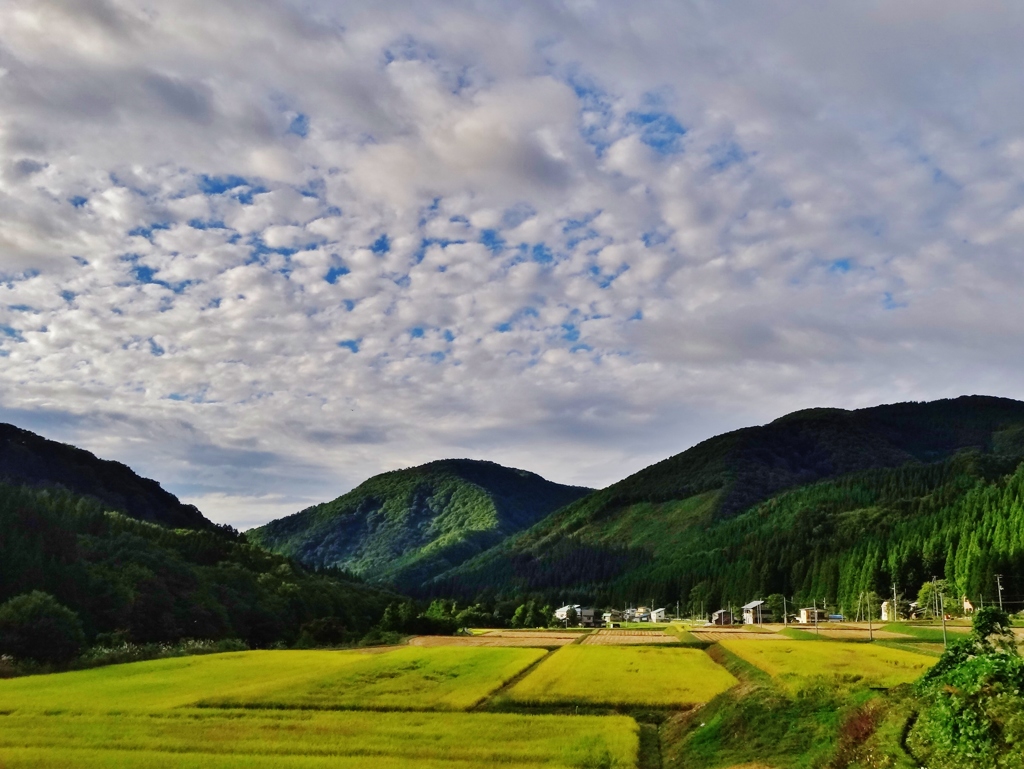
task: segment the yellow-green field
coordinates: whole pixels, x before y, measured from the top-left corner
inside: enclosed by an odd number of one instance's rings
[[[0,767],[74,767],[84,769],[181,767],[239,769],[246,767],[321,767],[401,769],[481,769],[498,765],[508,769],[614,766],[623,769],[636,767],[637,724],[627,717],[583,717],[474,713],[414,713],[202,710],[180,709],[146,715],[0,716]]]
[[[733,640],[720,641],[722,647],[780,680],[791,685],[813,676],[837,677],[849,681],[863,681],[873,686],[890,687],[915,680],[936,662],[936,658],[907,651],[877,645],[822,641],[797,641],[781,640],[756,644]]]
[[[518,647],[415,647],[409,646],[383,654],[364,655],[357,661],[318,676],[316,680],[297,686],[286,686],[269,689],[257,695],[250,692],[207,698],[197,703],[201,706],[332,709],[427,710],[463,710],[471,708],[546,654],[542,649]]]
[[[596,646],[573,645],[564,647],[554,653],[509,691],[508,696],[512,701],[524,704],[583,704],[613,706],[684,706],[706,702],[737,683],[735,678],[700,650],[672,647],[646,646]]]
[[[7,711],[131,711],[188,706],[242,707],[282,707],[324,709],[465,709],[471,707],[545,654],[543,650],[528,648],[404,647],[382,653],[297,651],[257,651],[151,661],[83,671],[0,681],[0,709]]]
[[[374,653],[281,651],[249,652],[161,660],[73,672],[0,681],[0,768],[73,766],[82,768],[243,767],[379,767],[383,769],[474,769],[499,765],[508,769],[554,769],[595,766],[635,767],[639,731],[633,719],[459,712],[380,712],[331,709],[353,707],[452,709],[471,706],[544,654],[544,650],[510,648],[407,648]],[[194,707],[228,700],[241,708]]]

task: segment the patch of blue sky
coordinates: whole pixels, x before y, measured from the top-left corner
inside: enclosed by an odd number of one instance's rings
[[[156,357],[161,357],[166,353],[165,348],[158,343],[152,337],[148,339],[149,347],[150,354]]]
[[[582,343],[571,346],[569,351],[572,353],[583,352],[589,352],[594,349],[589,345],[584,343]]]
[[[530,251],[531,259],[536,262],[544,264],[548,264],[554,261],[554,256],[550,248],[545,243],[535,243]]]
[[[228,229],[225,223],[221,220],[212,219],[206,220],[195,218],[188,220],[188,224],[191,228],[199,230],[216,229]]]
[[[446,342],[450,343],[454,341],[455,337],[454,333],[450,330],[446,329],[443,333],[443,337]]]
[[[358,353],[360,349],[362,341],[362,337],[358,339],[350,339],[342,340],[337,343],[337,347],[349,349],[353,353]]]
[[[336,285],[338,278],[339,278],[350,273],[350,270],[344,266],[336,266],[330,268],[324,276],[324,280],[331,285]]]
[[[409,332],[410,337],[416,339],[423,338],[425,333],[424,328],[418,326],[410,329]]]
[[[172,283],[159,279],[157,270],[147,265],[137,263],[138,255],[130,255],[122,258],[122,260],[132,262],[130,273],[136,283],[143,284],[159,285],[172,291],[177,294],[183,293],[192,282],[187,280],[176,283]]]
[[[167,230],[171,229],[171,223],[167,222],[155,222],[145,226],[140,226],[129,230],[127,234],[132,237],[140,236],[150,240],[154,231]]]
[[[597,155],[601,156],[616,138],[612,129],[615,119],[613,100],[609,93],[592,78],[574,69],[567,74],[565,80],[574,92],[580,105],[579,118],[579,133],[586,143],[592,147]]]
[[[203,174],[198,177],[198,184],[200,191],[207,195],[218,195],[242,187],[253,187],[250,181],[240,176],[231,175],[221,176],[211,176]]]
[[[524,319],[531,318],[537,318],[539,314],[536,308],[530,306],[526,306],[517,311],[510,317],[508,321],[494,325],[494,330],[504,333],[512,330],[515,326],[520,324]]]
[[[428,357],[430,360],[436,364],[438,364],[444,361],[446,357],[446,353],[442,351],[434,351],[429,354]]]
[[[388,253],[391,247],[389,238],[387,234],[381,234],[370,246],[370,251],[378,255]]]
[[[661,155],[668,155],[682,152],[683,148],[681,139],[686,134],[686,130],[676,117],[669,112],[653,109],[632,111],[627,113],[625,121],[627,126],[637,132],[641,141]]]
[[[833,260],[829,266],[829,271],[835,273],[844,274],[848,273],[854,268],[854,264],[851,259],[847,258]]]
[[[643,320],[643,314],[642,310],[638,310],[631,315],[627,320],[630,321],[639,321]]]
[[[713,171],[722,172],[736,165],[742,164],[748,160],[750,156],[737,142],[730,140],[713,146],[707,151],[711,161],[710,167]]]
[[[353,311],[356,304],[355,300],[347,299],[342,300],[342,304],[348,312]]]
[[[562,338],[567,341],[571,342],[575,342],[579,340],[580,334],[579,328],[574,323],[563,323],[561,327],[562,329]]]
[[[493,254],[500,254],[505,248],[505,241],[500,235],[498,231],[493,229],[483,229],[480,234],[480,243]]]
[[[89,261],[83,257],[74,254],[71,258],[78,264],[83,267],[89,265]]]
[[[29,312],[34,313],[38,312],[36,309],[28,305],[22,304],[15,304],[13,305],[8,305],[8,309],[12,311],[19,312]]]
[[[298,113],[292,118],[288,127],[286,133],[294,135],[303,138],[307,137],[309,130],[309,120],[308,116],[302,113]]]
[[[428,222],[437,216],[439,212],[441,199],[440,197],[434,197],[429,205],[421,207],[420,212],[420,216],[418,222],[418,226],[421,227],[425,226]]]
[[[467,241],[461,240],[452,240],[444,238],[423,238],[418,249],[413,255],[414,263],[419,264],[424,259],[427,249],[432,246],[439,246],[443,249],[451,245],[462,244]],[[444,271],[444,268],[439,271]]]
[[[75,292],[68,290],[62,290],[60,293],[61,298],[66,302],[70,303],[74,301],[77,296]]]
[[[669,237],[667,233],[657,230],[654,230],[643,233],[641,239],[645,246],[645,247],[650,248],[666,243]]]
[[[73,196],[68,198],[68,202],[75,208],[81,208],[85,206],[88,202],[88,198],[83,196]]]
[[[9,325],[4,324],[0,324],[0,333],[5,337],[18,342],[24,342],[25,340],[21,331]]]
[[[589,272],[592,278],[602,290],[610,287],[614,281],[629,269],[629,265],[624,263],[617,268],[614,272],[609,273],[602,271],[599,266],[594,265],[589,268]]]

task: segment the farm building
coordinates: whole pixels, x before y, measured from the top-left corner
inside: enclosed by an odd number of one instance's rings
[[[733,624],[733,615],[731,611],[727,609],[720,609],[712,614],[711,620],[711,624],[716,625],[729,625]]]
[[[663,608],[659,608],[651,611],[650,614],[650,622],[666,622],[665,609]]]
[[[555,610],[554,615],[559,621],[564,622],[567,620],[570,609],[574,610],[577,623],[584,627],[596,627],[601,622],[601,614],[591,607],[583,607],[579,605],[566,605]]]
[[[817,622],[822,622],[826,621],[827,617],[824,610],[811,607],[807,608],[802,608],[799,613],[798,622],[802,624],[813,624]]]
[[[624,612],[613,609],[603,614],[602,617],[604,624],[608,625],[614,623],[621,623],[624,619]]]
[[[762,617],[763,606],[765,602],[762,600],[756,600],[742,606],[743,614],[743,624],[760,624]]]

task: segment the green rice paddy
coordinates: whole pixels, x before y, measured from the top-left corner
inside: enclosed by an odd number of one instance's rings
[[[849,643],[820,641],[790,641],[786,640],[755,642],[729,640],[720,642],[722,647],[781,681],[796,686],[803,680],[818,676],[837,678],[852,682],[862,681],[868,685],[887,688],[916,680],[937,661],[934,657],[874,644]]]
[[[706,702],[737,683],[736,679],[701,650],[676,647],[638,646],[594,646],[572,645],[563,647],[546,659],[533,671],[510,690],[508,696],[511,701],[531,705],[560,704],[581,704],[607,706],[626,706],[683,707]]]

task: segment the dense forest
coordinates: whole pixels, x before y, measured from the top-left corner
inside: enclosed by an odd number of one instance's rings
[[[540,520],[553,511],[589,493],[589,489],[552,483],[533,473],[483,461],[454,458],[378,475],[338,498],[247,532],[250,540],[314,567],[338,566],[367,578],[395,585],[399,589],[412,589]]]
[[[319,619],[335,618],[334,627],[357,638],[375,624],[394,595],[368,586],[334,569],[315,573],[245,541],[245,537],[228,528],[171,529],[105,510],[100,501],[64,490],[0,483],[0,605],[12,597],[41,590],[79,615],[87,642],[175,642],[184,638],[205,639],[237,638],[256,648],[295,641],[303,626]]]
[[[715,438],[576,502],[437,579],[426,592],[459,596],[531,594],[552,602],[659,603],[693,613],[780,593],[801,604],[817,600],[853,612],[861,593],[891,594],[894,583],[899,593],[912,600],[925,580],[944,577],[949,595],[991,601],[996,597],[995,575],[1003,574],[1004,604],[1015,607],[1024,597],[1024,554],[1020,459],[1024,454],[1024,403],[994,398],[969,397],[926,404],[901,404],[853,412],[813,410],[792,414],[762,428],[750,428]]]

